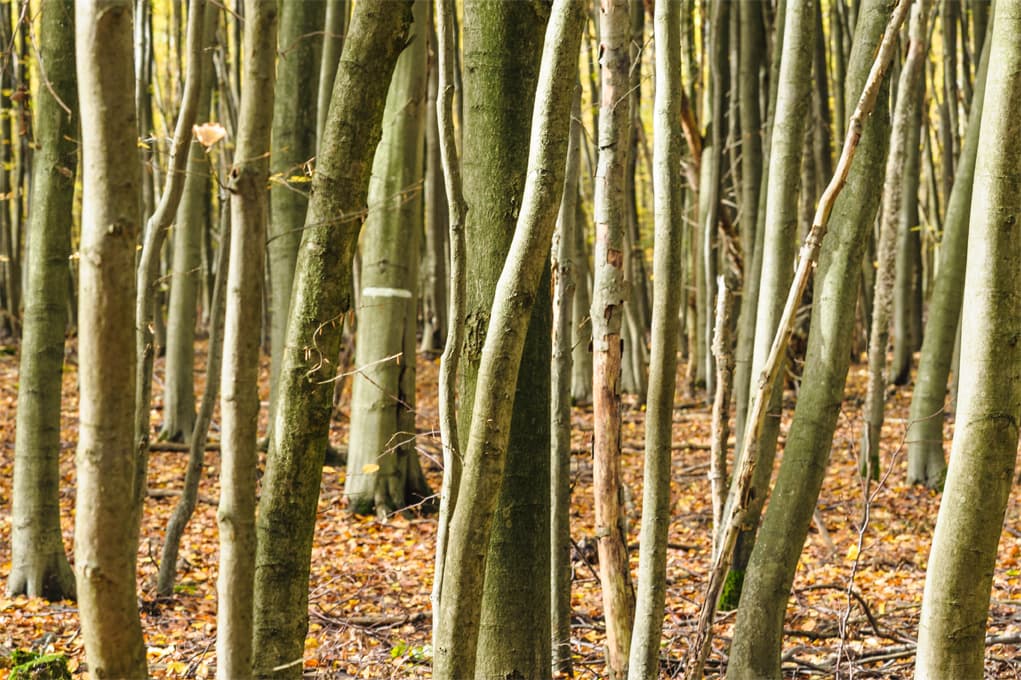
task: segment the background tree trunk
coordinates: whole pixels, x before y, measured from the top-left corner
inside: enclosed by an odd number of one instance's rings
[[[60,409],[65,330],[67,326],[67,293],[75,172],[77,168],[77,98],[74,51],[67,48],[74,40],[74,7],[71,1],[54,1],[43,7],[39,38],[40,57],[51,89],[41,88],[36,104],[34,171],[28,229],[24,322],[19,371],[13,502],[11,521],[11,567],[7,585],[9,594],[58,600],[75,596],[74,577],[64,551],[60,521],[59,493]]]
[[[1021,258],[1021,236],[1017,217],[1021,210],[1021,195],[1016,191],[1021,170],[1021,153],[1015,144],[1021,131],[1021,44],[1016,40],[1021,28],[1021,5],[1000,1],[996,6],[990,43],[989,76],[983,109],[971,213],[973,237],[969,239],[966,291],[969,302],[962,315],[961,375],[957,423],[944,494],[932,542],[921,615],[916,673],[918,678],[979,677],[984,673],[985,626],[998,544],[1008,496],[1013,482],[1021,407],[1021,346],[1016,341],[1021,332],[1021,272],[1016,265]]]
[[[125,415],[133,413],[135,400],[135,266],[142,179],[136,153],[137,125],[133,98],[132,3],[125,0],[96,1],[75,6],[77,77],[81,111],[83,188],[78,349],[89,361],[79,365],[80,390],[75,539],[75,567],[80,619],[90,674],[96,678],[147,678],[146,657],[136,598],[135,566],[138,535],[136,516],[136,476],[141,474],[135,454],[133,421]]]
[[[376,153],[368,193],[369,212],[365,221],[361,255],[361,288],[355,360],[357,371],[352,383],[350,439],[345,490],[351,512],[366,514],[374,512],[383,517],[431,495],[419,466],[414,427],[416,339],[405,331],[417,318],[417,267],[422,219],[422,191],[426,109],[428,13],[425,0],[414,2],[414,36],[395,66],[383,116],[383,135]]]

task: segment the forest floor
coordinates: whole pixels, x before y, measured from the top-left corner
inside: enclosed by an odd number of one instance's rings
[[[883,437],[882,465],[893,470],[873,495],[864,531],[865,505],[855,463],[860,434],[864,368],[855,364],[849,373],[848,390],[818,508],[825,534],[814,523],[799,565],[785,625],[784,666],[790,676],[832,676],[836,657],[843,650],[839,676],[910,677],[928,553],[939,500],[937,493],[904,484],[909,390],[901,389],[892,396]],[[304,667],[309,678],[427,678],[435,516],[399,515],[385,521],[348,514],[343,497],[344,469],[324,468],[310,584],[310,625]],[[207,453],[198,508],[183,538],[176,594],[165,601],[155,597],[155,578],[165,527],[183,480],[186,454],[159,451],[151,456],[148,498],[138,555],[138,581],[151,675],[166,678],[213,678],[215,670],[215,609],[218,536],[215,519],[219,458],[216,451]],[[707,478],[711,414],[704,402],[679,395],[674,413],[673,518],[669,537],[667,610],[662,651],[664,678],[677,671],[686,649],[709,566],[712,517]],[[75,603],[2,596],[0,600],[0,658],[16,648],[65,653],[75,677],[88,677]],[[578,678],[601,678],[604,633],[597,569],[585,561],[585,549],[575,553],[572,597],[575,613],[572,645]],[[989,634],[1017,635],[1021,628],[1021,505],[1015,493],[1009,505],[994,578]],[[11,567],[10,524],[17,386],[17,355],[0,347],[0,577],[5,583]],[[581,547],[592,541],[594,518],[591,485],[591,409],[574,409],[572,539]],[[69,352],[62,405],[61,509],[66,549],[72,554],[77,409],[76,356]],[[418,446],[433,488],[439,487],[436,387],[437,361],[419,356]],[[631,404],[624,414],[624,476],[632,492],[631,543],[636,546],[640,513],[644,411]],[[1021,656],[1016,645],[987,647],[987,677],[1021,676]],[[707,673],[718,675],[735,618],[723,613],[716,624],[716,642]],[[331,441],[342,448],[347,442],[346,402],[331,431]],[[159,427],[163,364],[158,364],[152,424]],[[789,424],[794,393],[787,393],[781,441]],[[632,550],[632,567],[637,568],[637,549]]]

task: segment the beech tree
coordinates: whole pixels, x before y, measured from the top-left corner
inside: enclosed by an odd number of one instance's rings
[[[80,621],[91,675],[100,678],[147,678],[147,663],[137,605],[135,564],[138,541],[136,478],[143,473],[134,452],[134,421],[125,415],[135,412],[135,255],[140,222],[141,174],[136,154],[137,122],[133,97],[134,87],[132,4],[129,0],[97,0],[75,5],[75,51],[81,118],[83,200],[79,279],[78,348],[90,360],[79,367],[80,414],[77,468],[75,543],[75,569]]]

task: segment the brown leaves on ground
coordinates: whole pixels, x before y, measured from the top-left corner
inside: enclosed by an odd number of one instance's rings
[[[908,677],[913,673],[909,642],[915,637],[930,541],[939,501],[937,493],[904,485],[909,391],[893,395],[883,439],[882,465],[895,468],[875,499],[859,551],[859,529],[865,508],[855,466],[861,419],[858,404],[864,391],[864,368],[852,367],[845,405],[834,441],[829,471],[818,506],[828,538],[814,524],[800,562],[787,615],[784,666],[790,675],[822,675],[843,649],[841,676],[849,672],[848,657],[863,676]],[[435,518],[412,513],[385,521],[348,515],[343,498],[344,469],[324,468],[310,587],[310,625],[305,658],[306,678],[427,678]],[[155,598],[155,577],[166,523],[178,497],[164,492],[181,488],[186,454],[157,451],[150,460],[149,486],[164,493],[147,500],[140,546],[138,584],[151,674],[167,678],[212,678],[215,672],[215,588],[218,546],[214,504],[201,501],[182,541],[176,593],[166,601]],[[667,572],[668,594],[662,659],[666,676],[677,670],[687,648],[710,559],[711,510],[708,478],[709,407],[679,399],[674,414],[673,516]],[[581,550],[574,555],[573,638],[577,677],[602,676],[603,626],[597,567],[585,561],[594,523],[591,493],[591,410],[576,409],[572,436],[574,489],[571,536]],[[66,653],[74,677],[88,677],[75,605],[18,597],[0,597],[0,655],[17,648]],[[1021,504],[1011,499],[994,579],[989,634],[1018,633],[1021,608]],[[12,566],[9,543],[18,357],[0,352],[0,516],[0,578],[6,580]],[[66,549],[72,554],[77,401],[74,359],[66,365],[62,410],[61,509]],[[419,357],[418,444],[433,489],[439,488],[435,361]],[[624,413],[624,464],[632,548],[639,542],[644,411],[632,407]],[[1013,647],[992,646],[987,649],[987,674],[1013,677],[1021,668]],[[733,623],[733,614],[720,614],[709,674],[717,674]],[[199,497],[217,498],[219,454],[209,451],[205,463]],[[346,404],[330,435],[335,446],[347,443]],[[159,427],[162,365],[158,364],[152,426]],[[789,424],[793,394],[789,394],[783,429]],[[856,559],[858,569],[849,595],[849,575]],[[632,549],[632,567],[637,568],[637,549]]]

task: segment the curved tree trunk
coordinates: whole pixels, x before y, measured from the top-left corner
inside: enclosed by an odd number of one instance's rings
[[[11,566],[7,584],[8,593],[57,600],[75,596],[74,577],[64,551],[60,522],[59,492],[60,408],[65,331],[67,326],[67,286],[75,173],[77,166],[77,98],[74,51],[67,48],[74,40],[74,3],[54,1],[43,7],[39,37],[41,61],[50,87],[40,89],[36,105],[34,172],[29,215],[23,328],[19,373],[11,538]]]
[[[417,308],[417,266],[422,218],[421,191],[426,111],[428,13],[425,0],[417,0],[413,7],[415,36],[397,61],[383,116],[383,135],[376,153],[368,193],[369,212],[365,220],[361,254],[361,271],[355,363],[357,371],[352,384],[350,438],[345,491],[351,512],[366,514],[374,512],[384,517],[432,494],[421,485],[414,433],[416,337],[406,332],[409,323],[415,324]]]
[[[381,135],[382,112],[394,65],[407,42],[412,3],[387,0],[360,0],[356,6],[333,91],[328,118],[320,146],[298,259],[273,432],[258,510],[255,584],[254,675],[300,678],[301,664],[289,665],[302,656],[307,628],[308,580],[317,503],[332,407],[334,364],[341,338],[341,322],[350,306],[351,265],[365,207],[372,158]]]
[[[441,680],[475,677],[484,578],[494,518],[506,460],[514,407],[513,393],[543,272],[562,192],[570,117],[572,89],[575,83],[584,9],[581,0],[557,0],[552,7],[535,94],[528,168],[514,239],[498,286],[480,362],[474,406],[458,503],[452,516],[441,604],[441,625],[435,650],[434,677]],[[543,676],[549,672],[548,552],[545,560],[534,560],[544,566],[539,606],[545,649]],[[542,550],[548,551],[548,523],[541,539]],[[527,665],[536,650],[522,650]],[[521,677],[521,672],[513,671],[498,677]],[[548,433],[540,451],[548,451]],[[479,677],[494,677],[480,669]],[[548,500],[548,485],[542,490]]]
[[[785,303],[785,292],[791,285],[795,252],[797,247],[798,201],[806,127],[811,121],[811,74],[815,44],[816,6],[818,0],[788,0],[786,4],[783,45],[770,147],[762,255],[752,359],[749,376],[757,379],[766,363]],[[745,528],[738,537],[733,564],[721,597],[720,608],[729,611],[737,606],[749,557],[754,546],[758,523],[772,473],[779,430],[783,383],[771,386],[770,409],[759,439],[759,457],[753,482],[753,491]],[[735,480],[728,503],[734,503]]]
[[[971,213],[973,236],[969,241],[966,289],[969,301],[962,318],[961,375],[956,429],[945,490],[932,542],[921,615],[916,670],[917,678],[982,677],[984,670],[985,629],[998,544],[1006,505],[1013,481],[1021,410],[1021,345],[1016,341],[1021,334],[1021,232],[1017,217],[1021,210],[1017,179],[1021,171],[1021,152],[1015,143],[1021,133],[1021,45],[1016,38],[1021,32],[1021,5],[1000,1],[996,6],[990,42],[989,77],[983,109]]]
[[[133,413],[135,401],[135,264],[141,194],[141,176],[137,153],[137,121],[133,98],[132,3],[127,0],[75,4],[77,77],[80,103],[83,188],[78,343],[80,355],[90,359],[79,366],[80,393],[75,538],[75,566],[79,612],[90,675],[96,678],[146,678],[147,667],[136,593],[136,556],[138,541],[136,477],[142,473],[135,456],[133,420],[125,415]]]
[[[654,27],[657,65],[654,110],[653,186],[655,203],[654,290],[652,317],[652,350],[647,408],[646,443],[638,581],[637,605],[627,677],[636,680],[657,677],[665,601],[667,536],[671,518],[670,499],[672,423],[682,289],[675,283],[681,279],[681,237],[683,229],[683,177],[678,171],[683,145],[680,127],[680,2],[661,2],[656,5]]]
[[[911,426],[908,437],[908,483],[937,488],[942,486],[946,471],[943,443],[944,409],[947,397],[947,381],[953,364],[954,350],[962,308],[975,166],[989,63],[989,43],[987,39],[975,81],[970,118],[953,188],[947,206],[938,274],[934,283],[910,411]]]
[[[865,400],[863,434],[859,464],[861,474],[878,480],[880,469],[880,436],[885,415],[886,395],[886,358],[896,273],[896,247],[900,221],[904,213],[903,204],[904,199],[917,203],[917,196],[905,197],[904,192],[909,146],[918,144],[917,112],[921,108],[924,91],[925,62],[928,46],[927,22],[929,9],[929,0],[920,0],[912,10],[908,54],[901,70],[892,125],[890,148],[885,171],[883,204],[880,221],[880,231],[874,300],[868,349],[868,375]]]
[[[811,330],[801,389],[778,478],[753,551],[744,584],[731,651],[728,678],[779,677],[784,616],[789,592],[822,482],[843,395],[860,280],[860,269],[867,233],[872,227],[880,198],[873,185],[884,164],[889,133],[889,115],[885,85],[881,88],[875,108],[863,124],[859,149],[848,174],[845,189],[836,200],[815,276]],[[884,0],[868,0],[861,5],[845,94],[852,101],[862,94],[893,8]],[[895,17],[903,18],[907,0],[900,0]]]

